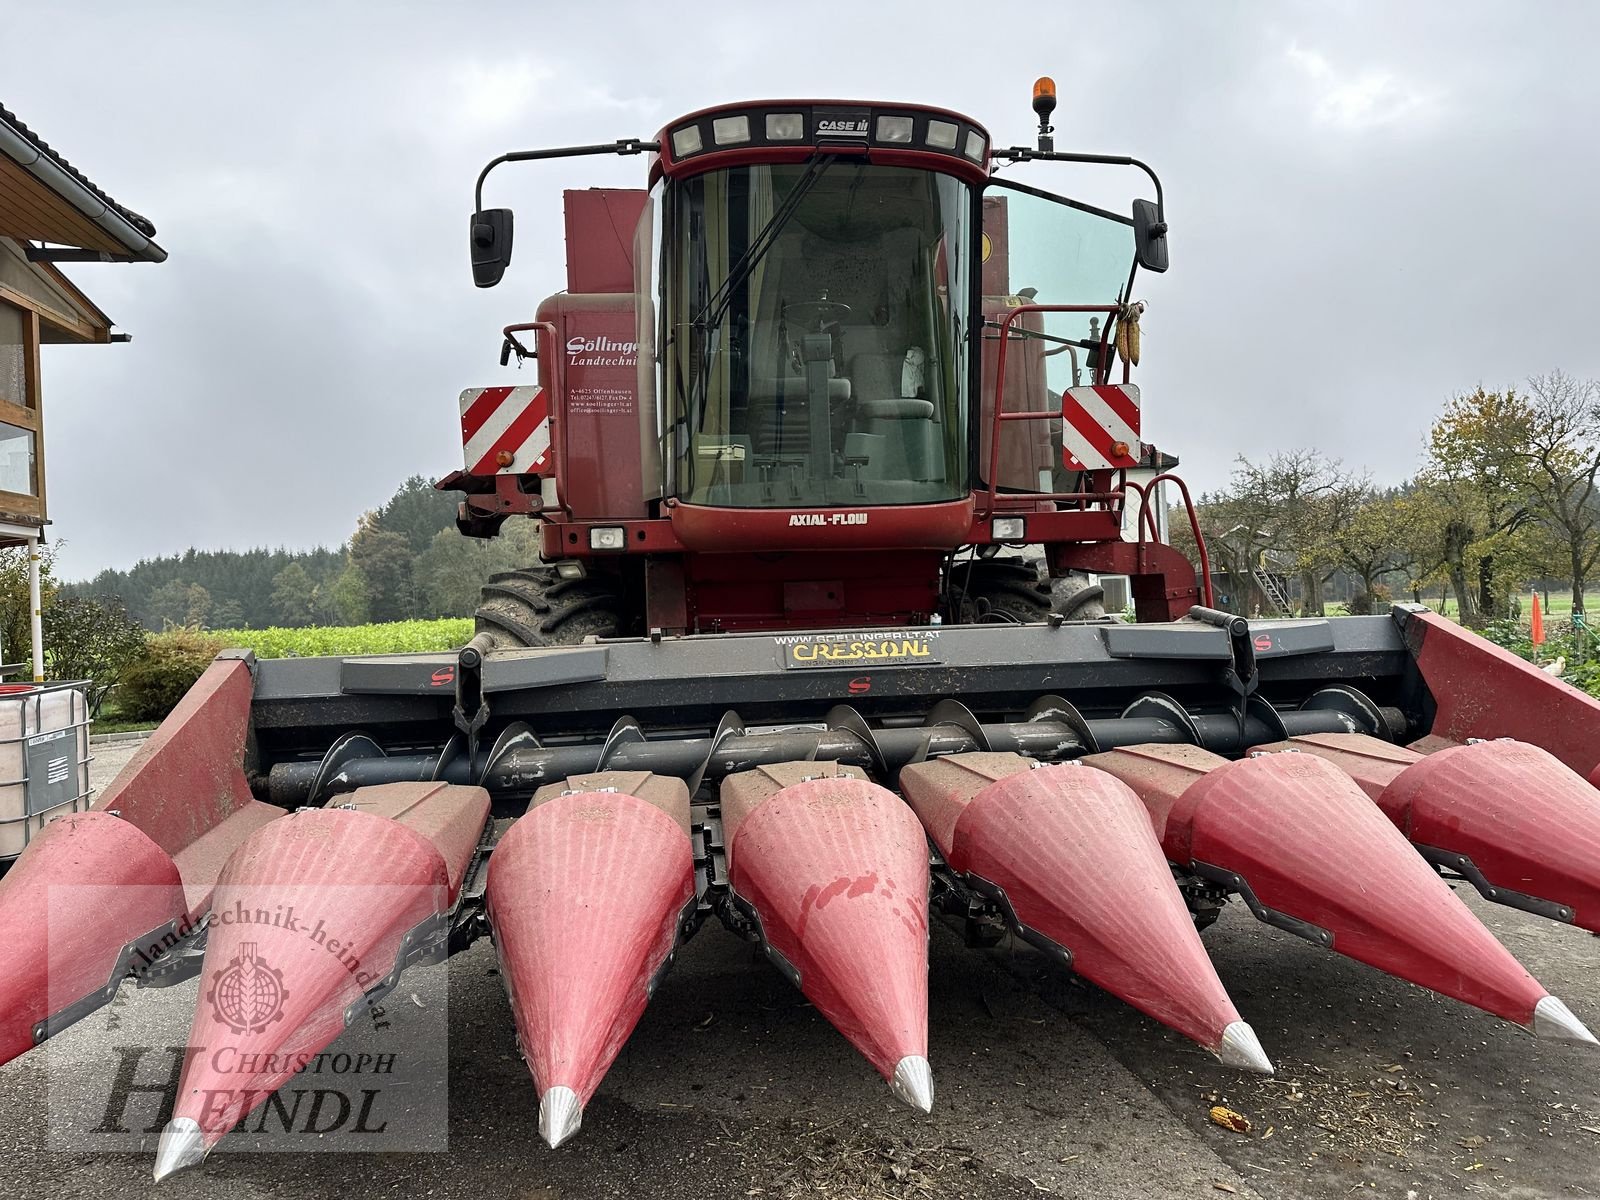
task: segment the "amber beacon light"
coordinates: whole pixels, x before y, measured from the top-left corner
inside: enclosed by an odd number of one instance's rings
[[[1053,127],[1050,123],[1050,117],[1057,104],[1056,85],[1051,77],[1045,76],[1038,78],[1033,86],[1032,108],[1039,118],[1038,140],[1040,152],[1048,153],[1053,151]]]

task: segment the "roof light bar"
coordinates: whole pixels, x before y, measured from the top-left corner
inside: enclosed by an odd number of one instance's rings
[[[802,110],[711,113],[685,122],[670,132],[671,157],[678,161],[714,150],[763,144],[820,145],[846,145],[920,148],[960,156],[982,166],[989,152],[987,135],[958,119],[948,119],[921,112],[885,112],[865,107],[819,106]]]

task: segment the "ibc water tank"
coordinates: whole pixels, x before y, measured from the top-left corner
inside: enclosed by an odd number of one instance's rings
[[[0,685],[0,863],[16,857],[47,821],[59,815],[86,809],[89,803],[88,770],[89,724],[86,696],[78,684]]]

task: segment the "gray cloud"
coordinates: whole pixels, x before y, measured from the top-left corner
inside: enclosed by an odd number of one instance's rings
[[[637,183],[642,160],[586,160],[496,176],[491,197],[518,208],[519,262],[497,291],[471,288],[462,241],[472,179],[484,160],[510,147],[648,136],[678,113],[729,99],[782,94],[907,99],[968,111],[1009,144],[1029,139],[1028,85],[1042,72],[1060,84],[1059,145],[1144,156],[1164,175],[1173,230],[1173,272],[1144,280],[1146,430],[1202,489],[1223,481],[1234,456],[1308,443],[1393,481],[1413,471],[1430,417],[1450,393],[1560,366],[1577,376],[1600,375],[1589,293],[1600,238],[1589,222],[1600,187],[1593,143],[1600,87],[1580,53],[1600,35],[1600,10],[1584,4],[1506,4],[1244,3],[1196,5],[808,5],[802,14],[754,5],[280,5],[273,9],[152,4],[81,14],[96,35],[66,39],[59,12],[10,13],[7,31],[31,49],[7,66],[4,101],[120,200],[154,218],[171,259],[161,266],[79,266],[72,276],[136,337],[131,346],[50,348],[45,359],[51,514],[73,576],[188,546],[335,543],[407,473],[441,474],[457,464],[455,392],[508,377],[496,364],[497,330],[563,284],[559,188]],[[1115,172],[1040,166],[1012,176],[1123,208],[1140,181]]]

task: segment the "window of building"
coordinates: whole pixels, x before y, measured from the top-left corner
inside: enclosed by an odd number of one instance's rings
[[[0,300],[0,399],[25,408],[28,404],[26,364],[27,358],[26,340],[28,327],[23,310]]]
[[[35,433],[31,430],[0,422],[0,491],[37,496],[35,465]]]

